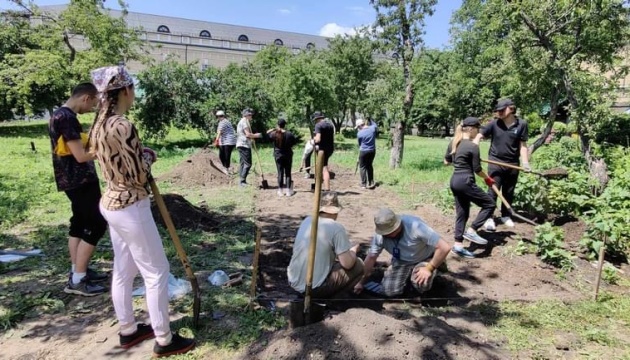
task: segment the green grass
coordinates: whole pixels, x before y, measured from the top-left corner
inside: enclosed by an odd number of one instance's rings
[[[68,298],[58,297],[68,269],[66,244],[67,224],[70,213],[69,203],[64,194],[56,191],[52,171],[46,122],[14,122],[0,125],[0,136],[3,146],[0,156],[0,248],[41,248],[47,256],[43,259],[31,258],[14,264],[0,264],[0,333],[27,319],[49,313],[69,313],[86,310],[69,307]],[[276,313],[248,308],[248,291],[251,278],[250,269],[238,259],[253,252],[255,204],[253,197],[254,190],[228,191],[224,188],[182,188],[166,184],[160,184],[163,193],[176,192],[195,205],[203,201],[209,206],[209,211],[226,221],[219,231],[178,230],[192,266],[197,271],[211,272],[219,268],[227,272],[241,271],[245,275],[244,284],[235,288],[223,289],[211,287],[203,291],[202,313],[220,312],[226,315],[221,321],[203,321],[201,329],[193,330],[188,316],[174,324],[174,328],[198,338],[199,348],[179,359],[230,358],[240,349],[258,339],[262,333],[286,326],[286,319]],[[630,319],[630,299],[609,296],[598,302],[585,301],[568,304],[558,301],[543,301],[531,303],[504,302],[491,306],[471,307],[468,311],[478,311],[495,338],[504,339],[508,348],[514,352],[537,351],[553,344],[555,334],[567,333],[574,334],[576,351],[587,352],[595,358],[609,348],[617,356],[630,358],[627,342]],[[442,166],[442,160],[448,139],[430,139],[407,136],[405,140],[404,160],[401,169],[390,170],[385,138],[378,139],[375,163],[375,179],[387,189],[396,192],[408,207],[418,204],[433,203],[449,209],[452,197],[445,191],[453,168]],[[164,141],[145,144],[158,151],[159,160],[152,168],[156,176],[167,172],[207,142],[195,131],[174,129]],[[358,154],[355,139],[341,139],[331,162],[333,171],[353,173]],[[173,275],[184,277],[185,273],[165,229],[160,228]],[[108,238],[101,240],[93,261],[106,267],[111,265],[112,255]],[[275,165],[270,144],[260,144],[259,149],[264,173],[275,173]],[[174,310],[186,314],[191,313],[192,297],[185,297],[172,303]],[[303,147],[295,148],[294,169],[298,169]],[[25,293],[25,285],[34,283],[38,285]],[[238,154],[235,150],[232,161],[238,165]],[[105,312],[103,322],[114,320]],[[30,141],[35,144],[37,152],[31,152]],[[486,154],[488,145],[483,143],[481,152]]]

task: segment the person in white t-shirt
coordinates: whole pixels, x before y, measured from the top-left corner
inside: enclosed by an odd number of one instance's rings
[[[252,164],[252,157],[251,148],[253,139],[261,138],[263,136],[259,133],[253,133],[251,129],[251,121],[254,113],[252,109],[247,108],[242,111],[243,119],[242,117],[237,126],[237,135],[236,146],[239,152],[240,158],[239,174],[240,178],[240,186],[243,187],[248,185],[246,179],[251,168]]]

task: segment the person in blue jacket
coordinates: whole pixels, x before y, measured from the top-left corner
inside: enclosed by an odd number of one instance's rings
[[[357,138],[359,149],[359,162],[361,181],[361,188],[364,189],[368,188],[373,190],[375,186],[374,177],[373,163],[375,156],[377,132],[377,124],[371,120],[368,125],[364,119],[356,119],[356,128],[358,129]]]

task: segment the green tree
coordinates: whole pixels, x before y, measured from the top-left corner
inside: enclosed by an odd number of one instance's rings
[[[584,155],[592,174],[603,186],[607,180],[605,161],[593,151],[591,139],[596,135],[598,125],[610,117],[610,95],[615,86],[615,77],[607,78],[606,73],[623,75],[627,69],[618,66],[622,49],[628,44],[628,33],[630,22],[628,0],[605,0],[595,1],[573,0],[524,0],[516,1],[494,0],[466,0],[454,19],[457,26],[458,42],[471,42],[464,47],[481,49],[474,58],[484,66],[495,71],[496,79],[500,79],[500,95],[513,96],[519,105],[526,110],[538,109],[546,102],[551,102],[551,115],[542,139],[551,131],[560,102],[564,97],[568,100],[572,121],[576,121]],[[539,139],[531,150],[535,150],[543,141]]]
[[[164,138],[173,126],[180,128],[194,128],[202,132],[210,132],[208,124],[209,117],[205,105],[212,92],[216,87],[218,75],[216,70],[212,71],[201,72],[197,64],[181,64],[174,60],[168,60],[149,68],[138,74],[139,83],[143,95],[139,97],[134,115],[135,119],[139,122],[139,126],[150,138],[159,139]]]
[[[122,18],[112,18],[104,7],[104,1],[94,0],[72,0],[64,11],[58,14],[43,12],[31,1],[11,0],[20,10],[4,13],[0,34],[3,52],[0,56],[0,77],[5,80],[0,88],[6,95],[9,105],[28,114],[32,114],[43,109],[51,109],[62,102],[76,83],[89,80],[89,71],[97,67],[119,63],[120,61],[143,60],[141,41],[136,30],[128,28],[125,23],[126,7],[124,1],[118,1],[124,13]],[[88,43],[80,51],[76,44],[81,41]]]
[[[405,94],[403,102],[403,116],[393,128],[392,139],[393,144],[390,156],[390,168],[400,167],[403,158],[405,129],[409,123],[415,94],[413,76],[410,68],[415,55],[421,48],[425,16],[432,15],[434,6],[438,0],[369,0],[378,14],[375,24],[375,36],[384,52],[394,52],[400,61],[405,83]]]
[[[353,122],[356,120],[355,115],[359,107],[360,100],[365,97],[366,86],[374,77],[375,64],[373,55],[374,45],[372,41],[366,36],[361,34],[353,36],[338,36],[330,40],[328,49],[324,51],[325,59],[332,72],[332,78],[335,96],[339,111],[338,120],[335,125],[339,131],[343,122],[349,119],[347,117],[348,112]]]

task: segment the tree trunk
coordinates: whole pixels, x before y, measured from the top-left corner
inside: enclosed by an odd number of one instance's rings
[[[557,116],[559,103],[558,100],[559,94],[559,90],[556,88],[552,94],[550,101],[550,111],[549,118],[546,124],[545,128],[543,132],[539,138],[535,140],[533,144],[529,146],[528,151],[530,156],[539,148],[544,144],[546,139],[550,134],[553,128],[553,125]]]
[[[609,179],[607,171],[607,166],[605,159],[596,157],[591,150],[591,141],[582,124],[578,121],[577,129],[582,147],[582,152],[588,165],[591,176],[599,181],[599,189],[595,192],[600,193],[604,189]],[[571,80],[565,72],[563,72],[563,80],[568,98],[574,110],[577,109],[578,103],[573,89]]]
[[[392,135],[392,147],[390,151],[390,169],[399,168],[402,162],[403,158],[405,126],[404,122],[399,121],[391,131]]]

